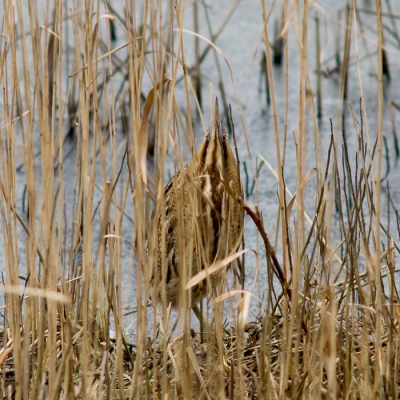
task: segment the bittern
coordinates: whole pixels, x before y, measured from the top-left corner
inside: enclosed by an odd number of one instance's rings
[[[147,244],[147,262],[152,269],[150,283],[152,302],[157,298],[158,303],[165,295],[167,306],[170,302],[173,308],[181,309],[185,286],[188,280],[202,270],[227,257],[230,253],[238,248],[242,238],[244,213],[237,199],[243,192],[237,164],[230,145],[227,131],[222,125],[216,100],[214,117],[203,142],[189,163],[169,181],[164,190],[163,204],[156,204],[151,219]],[[205,279],[191,289],[191,307],[195,306],[203,295],[216,288],[226,270],[223,270]],[[164,284],[166,291],[161,290]]]

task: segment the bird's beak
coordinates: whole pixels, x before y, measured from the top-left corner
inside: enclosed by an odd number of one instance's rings
[[[219,113],[218,98],[216,98],[214,112],[214,117],[212,133],[213,138],[215,139],[217,138],[221,140],[222,138],[222,127],[220,115]]]
[[[215,107],[215,113],[214,118],[215,122],[218,122],[219,124],[220,120],[219,109],[218,103],[218,99],[216,96]]]
[[[208,167],[216,168],[218,170],[223,171],[223,145],[223,130],[221,121],[219,113],[218,99],[216,99],[214,112],[214,116],[211,127],[209,131],[210,132],[209,141],[207,149],[207,153],[206,158],[204,164],[204,168],[206,171]]]

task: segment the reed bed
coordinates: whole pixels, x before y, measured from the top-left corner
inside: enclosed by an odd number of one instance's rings
[[[241,248],[231,256],[232,267],[217,296],[209,295],[199,306],[208,323],[198,331],[187,291],[179,314],[180,328],[171,332],[176,318],[165,301],[150,300],[150,270],[145,254],[148,231],[151,210],[163,201],[165,184],[190,158],[196,146],[195,133],[204,131],[208,122],[203,114],[208,97],[218,95],[235,147],[239,131],[242,146],[253,152],[251,134],[246,127],[246,109],[242,106],[229,61],[216,44],[239,3],[233,0],[218,28],[212,26],[209,7],[202,2],[128,2],[119,10],[112,3],[48,1],[45,6],[20,1],[4,1],[0,35],[1,130],[0,151],[0,200],[4,305],[1,309],[0,360],[0,399],[85,399],[118,398],[174,399],[387,398],[399,398],[400,306],[398,288],[399,218],[387,176],[396,165],[389,148],[398,149],[396,122],[397,102],[382,95],[391,77],[387,51],[398,53],[397,17],[387,0],[383,13],[381,1],[376,0],[376,9],[361,8],[352,0],[334,20],[337,27],[336,65],[333,69],[321,58],[323,18],[316,18],[308,1],[260,3],[263,57],[260,75],[264,77],[268,110],[272,120],[276,160],[245,158],[239,161],[245,192],[237,199],[257,233],[253,241],[245,235]],[[288,169],[289,69],[288,30],[294,30],[300,58],[299,70],[298,127],[292,134],[297,169]],[[359,58],[359,41],[376,71],[376,133],[370,127],[361,72],[366,61]],[[258,177],[271,172],[276,178],[276,231],[264,218]],[[338,115],[325,116],[322,75],[338,76]],[[347,105],[349,67],[357,71],[361,103]],[[212,52],[219,81],[206,88],[201,65]],[[285,108],[279,109],[276,100],[275,67],[285,70]],[[314,38],[318,57],[315,86],[307,51]],[[343,120],[347,111],[354,124],[355,149],[350,147]],[[323,142],[319,129],[319,119],[334,118]],[[246,271],[254,270],[259,290],[248,291]],[[391,136],[382,128],[385,113],[390,114]],[[291,193],[285,181],[295,175],[296,191]],[[259,315],[251,316],[251,300],[259,303]],[[186,14],[190,13],[194,31],[185,29]],[[375,26],[366,25],[364,18],[373,13]],[[265,283],[256,273],[261,267],[267,271]],[[198,33],[202,20],[207,28],[207,37]],[[309,26],[317,26],[315,38],[308,37]],[[372,45],[365,32],[369,29],[376,35]],[[254,251],[256,265],[250,265],[249,252]],[[187,52],[188,36],[195,45]],[[126,311],[126,292],[131,306]]]

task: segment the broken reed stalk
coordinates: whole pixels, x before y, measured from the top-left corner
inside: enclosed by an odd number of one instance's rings
[[[316,40],[316,61],[317,83],[317,113],[318,119],[321,119],[322,115],[322,96],[321,89],[322,91],[321,82],[321,60],[320,41],[320,37],[319,18],[317,17],[315,18]]]
[[[282,23],[284,16],[284,8],[282,8],[282,14],[280,19],[276,19],[274,25],[274,33],[275,37],[273,51],[274,52],[273,63],[275,65],[281,65],[282,63],[283,51],[284,39],[280,34],[280,33],[282,29]]]
[[[394,109],[394,105],[393,101],[390,100],[388,103],[389,108],[390,116],[392,127],[392,133],[394,144],[396,159],[398,159],[400,155],[399,143],[398,138],[395,120],[394,112],[393,107]]]
[[[341,70],[341,89],[343,97],[343,101],[347,99],[348,74],[349,68],[350,50],[351,44],[352,22],[350,10],[350,6],[346,6],[346,25],[344,51],[343,56],[343,60]]]
[[[274,268],[274,272],[278,279],[281,284],[282,288],[288,292],[289,298],[291,297],[290,291],[282,269],[278,260],[276,256],[275,251],[272,246],[265,231],[264,226],[263,219],[257,207],[254,212],[242,199],[238,199],[240,205],[241,204],[246,212],[251,218],[255,224],[263,240],[265,246],[267,258],[271,258]]]
[[[267,107],[269,107],[271,103],[271,97],[269,83],[268,72],[268,68],[266,54],[267,53],[263,52],[262,60],[261,62],[263,74],[265,78],[265,83],[266,97],[266,101]]]
[[[202,107],[202,96],[201,94],[202,84],[200,68],[201,67],[200,54],[200,38],[196,35],[194,39],[195,41],[195,46],[194,50],[195,54],[194,77],[194,84],[196,95],[201,109]],[[199,15],[198,0],[194,0],[193,7],[194,29],[195,33],[199,34]]]
[[[336,68],[339,72],[341,69],[341,59],[340,55],[341,37],[341,27],[338,23],[336,26],[336,33],[335,48],[335,52]],[[340,8],[337,13],[337,20],[341,22],[342,16],[342,11]]]

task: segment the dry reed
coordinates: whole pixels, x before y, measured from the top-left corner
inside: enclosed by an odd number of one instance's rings
[[[388,45],[384,45],[382,17],[396,18],[391,11],[381,14],[381,0],[376,0],[376,54],[378,127],[376,137],[369,131],[358,46],[360,15],[352,1],[347,8],[345,27],[337,20],[338,37],[345,37],[344,54],[340,66],[339,105],[336,120],[332,125],[329,150],[323,154],[318,122],[321,117],[321,70],[326,70],[320,51],[318,23],[318,108],[314,103],[311,67],[307,58],[308,29],[312,24],[309,1],[279,3],[279,37],[272,40],[283,46],[285,109],[278,110],[269,32],[274,21],[264,1],[260,2],[265,48],[265,70],[274,130],[278,198],[277,229],[272,247],[260,207],[243,198],[238,200],[255,226],[265,249],[257,252],[257,262],[267,267],[266,293],[256,322],[248,319],[251,294],[243,289],[245,257],[230,282],[228,291],[201,303],[209,328],[203,333],[193,331],[190,296],[182,292],[181,335],[170,335],[172,318],[168,304],[162,303],[163,318],[158,318],[156,304],[148,306],[150,271],[144,256],[147,234],[151,208],[163,203],[165,176],[181,169],[194,149],[195,105],[202,120],[205,101],[201,64],[212,50],[227,123],[234,132],[225,84],[236,90],[231,68],[215,44],[239,2],[235,1],[214,33],[206,3],[194,1],[194,66],[185,52],[184,20],[189,4],[184,1],[127,3],[123,11],[114,10],[112,3],[51,1],[43,12],[34,2],[4,1],[0,36],[1,131],[0,148],[0,205],[4,268],[0,371],[0,399],[183,398],[209,399],[340,398],[399,398],[399,351],[400,307],[396,261],[399,237],[390,230],[390,218],[399,218],[396,209],[389,213],[387,224],[381,211],[386,192],[389,212],[394,205],[389,186],[381,188],[384,147],[383,112],[389,108],[395,147],[398,152],[394,102],[383,98],[384,58]],[[299,68],[298,129],[293,134],[296,150],[296,171],[286,170],[289,90],[289,29],[295,30],[301,62]],[[361,100],[359,112],[350,107],[358,149],[352,154],[342,131],[349,66],[356,65]],[[128,279],[123,273],[133,276],[135,316],[126,318],[123,290]],[[258,177],[272,168],[262,156],[250,188],[248,175],[245,193],[250,197],[260,189]],[[307,190],[313,178],[316,204],[310,216],[306,211]],[[198,34],[199,20],[204,13],[210,43]],[[296,192],[292,194],[285,183],[285,174],[296,175]],[[236,113],[249,146],[238,97]],[[126,333],[126,321],[134,322],[135,340]],[[314,153],[308,155],[307,139],[311,135]],[[115,48],[115,35],[123,35],[122,44]],[[222,67],[229,71],[229,80],[223,76]],[[278,126],[281,110],[285,126]],[[306,170],[310,158],[314,168]],[[149,156],[155,163],[150,170]]]

